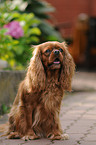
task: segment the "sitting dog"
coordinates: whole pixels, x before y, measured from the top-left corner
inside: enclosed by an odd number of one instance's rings
[[[14,102],[11,110],[9,116],[8,127],[7,134],[9,139],[17,138],[21,138],[25,140],[34,139],[40,138],[42,135],[47,138],[54,140],[55,139],[68,139],[68,135],[64,134],[63,134],[60,123],[59,118],[60,109],[61,103],[65,90],[70,91],[71,91],[71,82],[75,67],[74,62],[70,54],[69,53],[67,48],[65,42],[61,43],[57,42],[46,42],[35,47],[34,54],[33,52],[33,57],[31,58],[27,73],[25,78],[20,84],[17,95]]]

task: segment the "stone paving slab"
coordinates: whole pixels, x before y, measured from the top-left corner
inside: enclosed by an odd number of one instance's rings
[[[65,140],[65,141],[53,141],[53,145],[75,145],[75,144],[77,145],[77,143],[75,142],[73,138],[70,138],[70,140]],[[74,144],[74,143],[76,143]]]
[[[27,141],[25,145],[32,145],[30,144],[35,145],[51,145],[53,143],[49,140],[45,139],[42,139],[33,141],[31,140],[32,141]]]
[[[0,145],[21,145],[26,144],[26,142],[22,140],[13,139],[15,140],[11,139],[9,139],[9,140],[4,138],[2,139],[0,139]]]
[[[84,141],[92,141],[96,143],[96,134],[88,134],[84,139]]]
[[[0,138],[0,145],[81,145],[96,145],[96,92],[79,92],[77,93],[68,94],[62,102],[62,104],[60,116],[61,123],[63,130],[64,133],[68,133],[70,137],[70,139],[69,140],[59,141],[51,141],[47,139],[42,139],[30,141],[23,141],[20,139],[14,140],[10,140],[6,139],[3,137]],[[0,119],[0,123],[4,123],[7,119],[6,115]]]
[[[81,142],[80,145],[96,145],[96,142]]]
[[[95,90],[96,92],[96,72],[88,72],[82,71],[79,71],[75,72],[75,73],[72,84],[73,88],[73,90],[75,90],[78,91],[76,90],[81,91],[90,91]]]

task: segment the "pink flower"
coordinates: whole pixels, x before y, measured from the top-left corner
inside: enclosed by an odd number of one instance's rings
[[[5,25],[4,24],[4,28],[8,28],[8,33],[7,31],[6,35],[10,35],[15,38],[17,39],[23,36],[24,36],[24,32],[18,21],[13,21],[9,23]]]

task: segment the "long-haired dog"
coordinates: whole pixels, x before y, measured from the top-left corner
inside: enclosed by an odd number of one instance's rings
[[[60,125],[59,116],[61,103],[65,90],[70,91],[71,91],[71,82],[75,67],[73,60],[67,49],[65,42],[61,43],[57,42],[47,42],[36,46],[36,47],[33,54],[33,57],[31,58],[27,73],[25,78],[20,84],[17,95],[14,102],[11,110],[9,115],[8,128],[7,132],[8,138],[23,138],[24,140],[40,138],[42,135],[47,138],[54,140],[55,139],[68,139],[68,135],[64,134],[63,133]]]

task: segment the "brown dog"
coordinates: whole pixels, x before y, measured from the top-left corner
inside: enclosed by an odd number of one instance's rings
[[[43,136],[53,140],[56,139],[68,139],[68,135],[62,134],[62,130],[60,125],[59,116],[61,103],[63,95],[65,90],[70,91],[71,91],[71,80],[74,72],[75,66],[72,58],[68,51],[65,43],[53,42],[47,42],[36,46],[33,56],[31,59],[25,79],[22,81],[19,87],[17,95],[13,104],[13,106],[9,115],[8,131],[7,132],[8,138],[23,138],[24,140],[40,138],[43,133]]]

